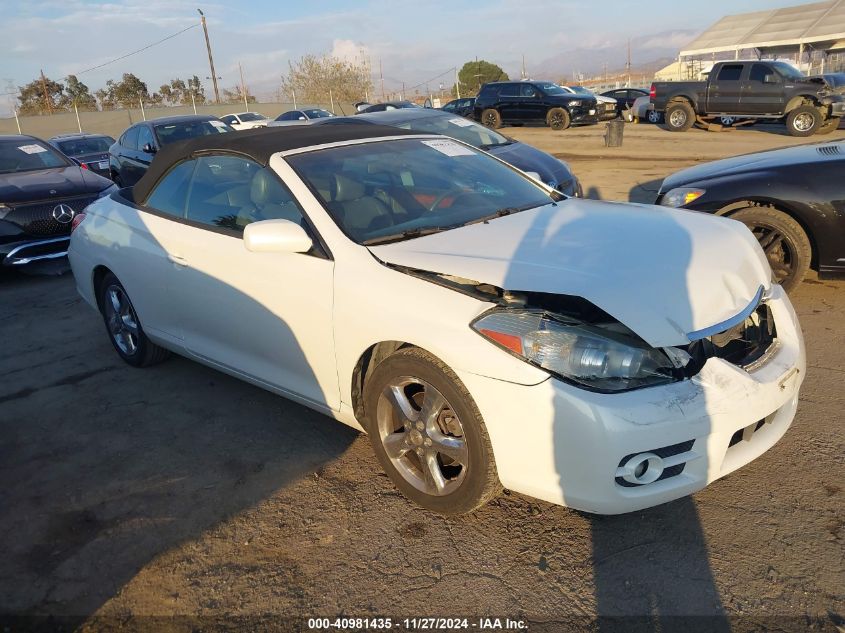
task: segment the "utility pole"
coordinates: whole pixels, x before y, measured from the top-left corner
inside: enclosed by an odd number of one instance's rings
[[[241,64],[239,61],[239,69],[241,84],[241,91],[246,111],[248,111],[248,106],[247,95],[243,77],[243,73]]]
[[[201,17],[201,24],[203,28],[212,78],[215,97],[215,101],[218,105],[220,103],[219,92],[218,88],[217,77],[214,66],[210,43],[205,16],[201,9],[197,9],[197,10]]]
[[[459,100],[461,97],[460,90],[460,86],[458,70],[457,65],[455,68],[455,80],[456,92],[456,96]],[[404,97],[404,82],[403,84],[403,99]]]
[[[630,37],[627,43],[627,64],[626,62],[627,80],[626,87],[630,87],[631,77],[630,68],[631,70],[631,56]]]
[[[49,114],[53,114],[52,107],[49,97],[46,83],[46,79],[42,68],[40,73],[42,88],[44,96],[45,101],[45,105]]]
[[[522,58],[522,59],[521,79],[524,80],[528,77],[526,77],[525,64],[525,57],[523,53]]]
[[[383,59],[379,58],[379,64],[380,78],[382,98],[383,103],[385,100],[386,102],[384,83],[382,60]]]

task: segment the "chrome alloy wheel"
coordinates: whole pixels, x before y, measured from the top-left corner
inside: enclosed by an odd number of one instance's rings
[[[139,333],[138,319],[126,293],[120,286],[115,284],[108,287],[105,293],[105,314],[109,332],[118,348],[127,356],[133,356],[138,349]]]
[[[454,410],[442,394],[428,382],[415,377],[401,376],[391,381],[379,396],[376,413],[379,437],[388,457],[404,479],[418,490],[433,496],[444,496],[452,493],[460,486],[466,475],[468,464],[468,453],[463,427]]]
[[[675,128],[679,128],[685,125],[687,121],[687,114],[681,109],[675,109],[671,114],[669,120],[670,124]]]
[[[806,132],[812,129],[816,121],[815,116],[807,111],[796,116],[793,121],[793,127],[800,132]]]

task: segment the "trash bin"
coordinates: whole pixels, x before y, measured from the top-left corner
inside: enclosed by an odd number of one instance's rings
[[[606,123],[606,130],[604,138],[606,147],[618,147],[622,145],[623,141],[624,126],[625,124],[623,120],[619,119],[614,119]]]

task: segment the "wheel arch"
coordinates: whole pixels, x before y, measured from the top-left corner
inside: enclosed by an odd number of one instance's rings
[[[801,105],[811,105],[818,108],[820,104],[818,100],[817,96],[807,93],[794,96],[789,100],[783,114],[787,114]]]
[[[92,271],[92,287],[95,295],[95,299],[99,308],[103,308],[100,304],[101,299],[100,294],[100,285],[107,274],[115,274],[106,266],[101,264],[94,267]]]
[[[351,402],[355,418],[362,424],[364,417],[364,386],[367,378],[377,365],[400,349],[410,347],[420,347],[404,341],[388,340],[375,343],[362,352],[355,364],[352,374],[352,382],[350,386]]]
[[[814,270],[818,271],[818,249],[814,233],[807,222],[803,218],[801,213],[797,212],[793,207],[780,200],[773,200],[760,197],[745,197],[745,198],[735,201],[717,210],[714,214],[723,217],[730,217],[739,210],[751,207],[770,207],[788,216],[798,223],[806,235],[810,242],[811,248],[810,267]]]

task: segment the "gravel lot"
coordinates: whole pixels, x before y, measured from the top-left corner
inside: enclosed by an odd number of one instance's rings
[[[83,630],[153,628],[307,628],[305,618],[316,616],[495,616],[534,621],[531,630],[653,630],[660,616],[662,630],[836,630],[845,617],[845,325],[845,283],[808,279],[793,296],[807,341],[809,369],[795,423],[783,440],[763,457],[690,498],[645,511],[617,517],[595,517],[508,493],[472,516],[448,520],[415,507],[398,494],[381,471],[364,436],[300,406],[178,357],[149,370],[134,370],[118,361],[97,315],[76,295],[72,277],[53,269],[38,275],[6,274],[0,278],[0,534],[5,552],[0,570],[0,614],[67,616],[43,622],[50,628],[81,626]],[[761,128],[722,133],[671,134],[651,125],[628,125],[623,148],[603,148],[600,126],[557,133],[537,127],[504,131],[570,161],[591,197],[650,202],[663,176],[698,161],[804,141]],[[590,621],[596,616],[639,616],[638,620]],[[671,616],[708,616],[681,620]]]

